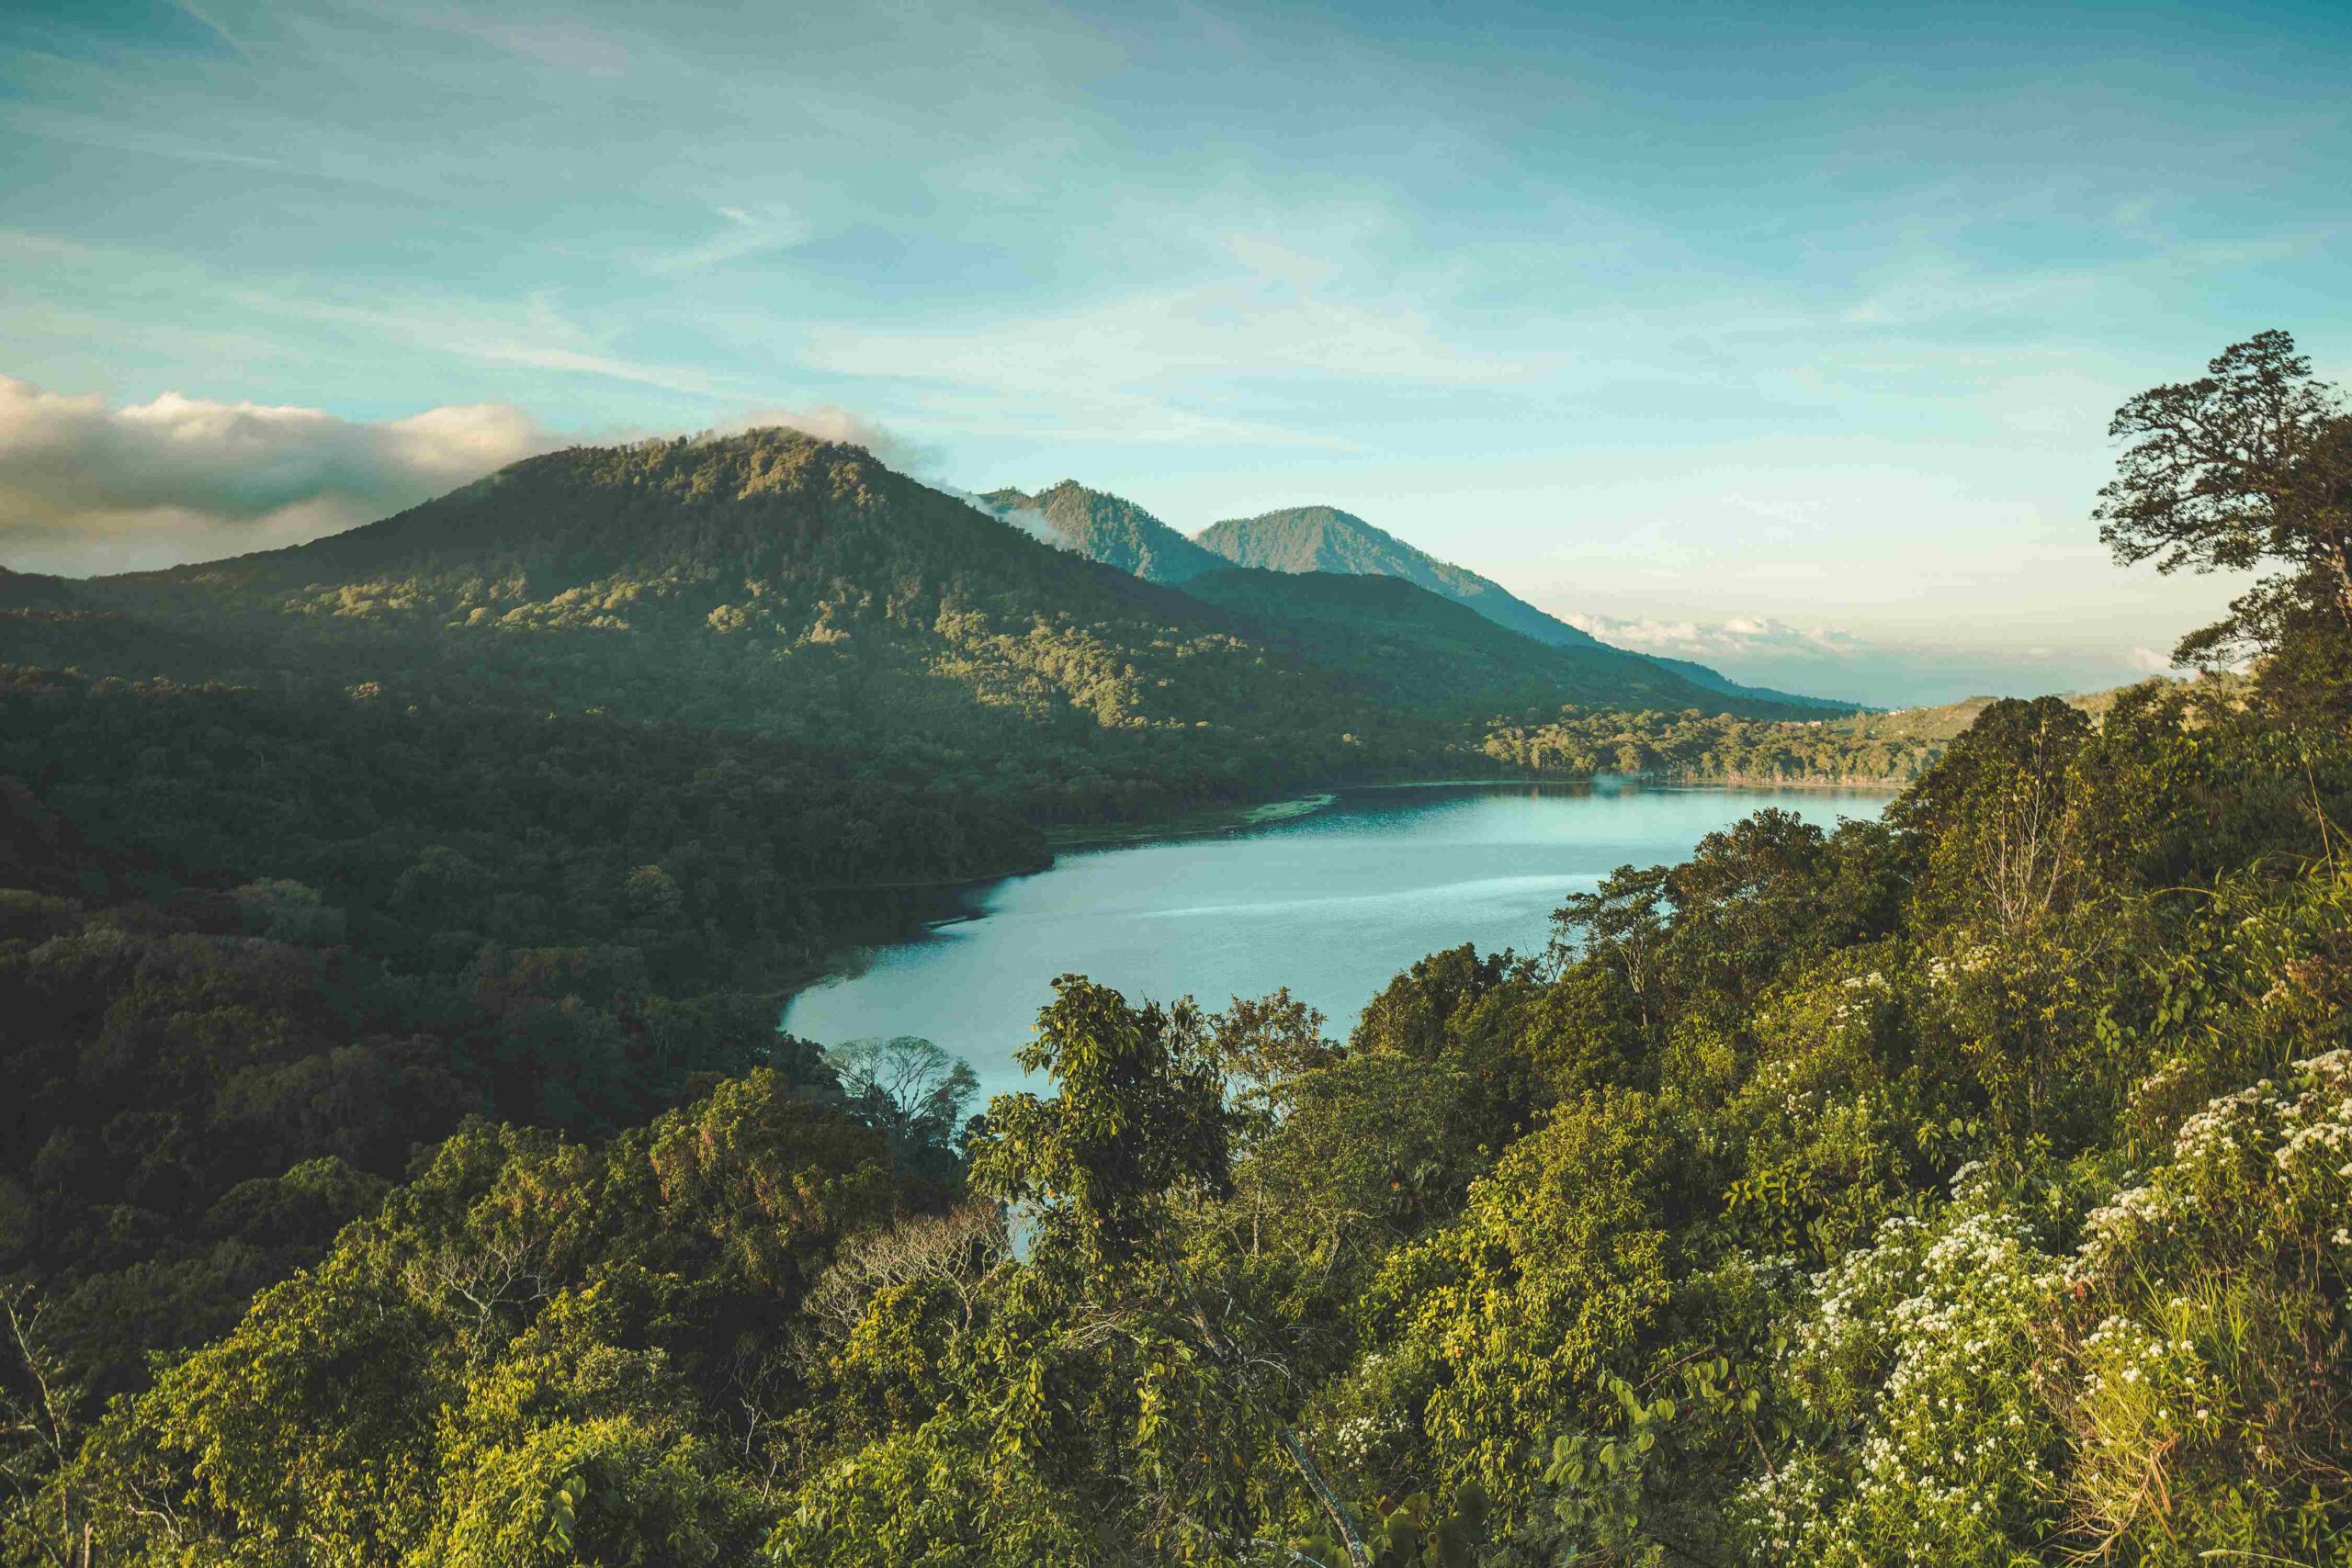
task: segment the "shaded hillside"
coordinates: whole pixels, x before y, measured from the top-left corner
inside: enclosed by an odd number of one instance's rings
[[[1050,531],[1080,555],[1151,581],[1178,584],[1208,571],[1222,570],[1229,563],[1196,544],[1131,501],[1067,480],[1033,495],[1012,489],[990,491],[982,499],[1010,511],[1029,511],[1040,515]]]
[[[1183,592],[1253,619],[1272,640],[1329,667],[1358,671],[1400,698],[1421,703],[1482,697],[1489,707],[1516,706],[1541,700],[1540,693],[1569,686],[1611,690],[1613,703],[1630,708],[1709,709],[1720,706],[1720,697],[1658,668],[1653,661],[1596,644],[1581,649],[1543,647],[1493,623],[1468,607],[1396,578],[1317,571],[1292,574],[1247,569],[1228,569],[1188,581]]]
[[[0,665],[0,1054],[12,1090],[0,1111],[0,1280],[45,1281],[44,1329],[96,1394],[136,1382],[143,1357],[222,1331],[253,1291],[311,1261],[336,1229],[469,1114],[593,1135],[650,1117],[712,1077],[806,1057],[774,1029],[782,989],[817,970],[844,905],[877,924],[895,910],[897,887],[1034,870],[1048,860],[1043,834],[1006,806],[883,777],[836,753],[753,735],[584,716],[536,715],[390,690],[276,692],[110,681]]]
[[[1642,656],[1705,689],[1748,699],[1781,702],[1822,712],[1854,713],[1861,711],[1862,705],[1849,701],[1804,695],[1736,682],[1711,668],[1691,660],[1655,654]]]

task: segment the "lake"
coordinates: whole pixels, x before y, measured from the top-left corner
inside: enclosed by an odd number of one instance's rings
[[[1282,987],[1329,1016],[1329,1032],[1343,1039],[1365,1003],[1396,974],[1431,951],[1473,941],[1482,950],[1540,950],[1564,894],[1590,889],[1617,866],[1682,861],[1702,836],[1771,805],[1831,829],[1839,816],[1874,818],[1890,796],[1873,792],[1513,784],[1361,788],[1340,792],[1322,808],[1211,835],[1063,852],[1050,870],[965,889],[960,915],[933,925],[920,939],[854,952],[840,975],[794,997],[783,1016],[786,1031],[827,1045],[863,1036],[920,1034],[970,1061],[986,1094],[1018,1086],[1023,1075],[1011,1055],[1026,1040],[1056,976],[1075,971],[1139,999],[1170,1000],[1189,993],[1211,1010]]]

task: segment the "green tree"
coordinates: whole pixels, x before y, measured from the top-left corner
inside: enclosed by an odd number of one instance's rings
[[[2296,626],[2315,618],[2334,621],[2335,637],[2352,637],[2352,425],[2337,389],[2316,378],[2289,333],[2273,329],[2223,350],[2198,380],[2153,388],[2128,401],[2112,419],[2109,435],[2131,442],[2094,514],[2119,564],[2154,559],[2159,572],[2279,569],[2233,603],[2227,619],[2183,637],[2176,655],[2185,662],[2214,661],[2278,647]]]
[[[900,1167],[932,1176],[953,1168],[953,1142],[961,1127],[964,1111],[978,1091],[978,1079],[968,1064],[927,1039],[912,1036],[850,1040],[825,1052],[824,1060],[838,1078],[851,1109],[884,1133]]]
[[[1036,1038],[1015,1054],[1023,1067],[1046,1074],[1059,1091],[1049,1100],[1026,1092],[995,1098],[973,1142],[970,1180],[975,1190],[1012,1202],[1038,1204],[1043,1223],[1094,1271],[1116,1274],[1165,1242],[1170,1196],[1182,1187],[1221,1197],[1229,1190],[1229,1150],[1223,1082],[1203,1020],[1192,1005],[1128,1007],[1121,994],[1076,975],[1055,979],[1056,1000],[1040,1012]]]

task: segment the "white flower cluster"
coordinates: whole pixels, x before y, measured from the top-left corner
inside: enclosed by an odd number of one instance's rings
[[[2083,1280],[2118,1269],[2126,1256],[2154,1241],[2177,1235],[2190,1221],[2245,1222],[2271,1210],[2276,1201],[2305,1201],[2324,1215],[2341,1210],[2352,1174],[2352,1054],[2340,1050],[2293,1064],[2297,1077],[2284,1086],[2268,1079],[2211,1100],[2184,1121],[2175,1138],[2172,1164],[2143,1184],[2119,1192],[2087,1217],[2078,1257],[2070,1267],[2070,1278]],[[2265,1192],[2274,1202],[2255,1201]]]
[[[2165,1229],[2181,1209],[2194,1206],[2194,1194],[2177,1194],[2143,1184],[2119,1191],[2086,1217],[2077,1257],[2069,1266],[2069,1280],[2081,1280],[2105,1269],[2145,1235]]]
[[[1339,1423],[1331,1431],[1331,1442],[1334,1452],[1352,1464],[1360,1464],[1389,1440],[1404,1435],[1407,1428],[1401,1416],[1392,1412],[1382,1414],[1363,1414]]]
[[[1815,1277],[1815,1310],[1799,1327],[1790,1381],[1847,1385],[1861,1422],[1861,1441],[1843,1463],[1768,1476],[1743,1490],[1738,1504],[1758,1562],[1929,1562],[2006,1560],[2014,1531],[2040,1529],[2035,1509],[2050,1481],[2044,1455],[2052,1429],[2030,1382],[2034,1325],[2048,1315],[2064,1280],[2020,1220],[2008,1211],[1960,1202],[1931,1224],[1902,1215],[1885,1222],[1875,1243]]]

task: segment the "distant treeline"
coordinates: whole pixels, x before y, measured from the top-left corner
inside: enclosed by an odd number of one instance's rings
[[[1489,731],[1482,743],[1485,755],[1515,769],[1564,777],[1587,778],[1603,774],[1705,782],[1899,785],[1920,776],[1944,753],[1946,739],[1857,734],[1852,720],[1782,721],[1746,719],[1727,715],[1595,712],[1564,708],[1560,718],[1541,724],[1500,726]]]

